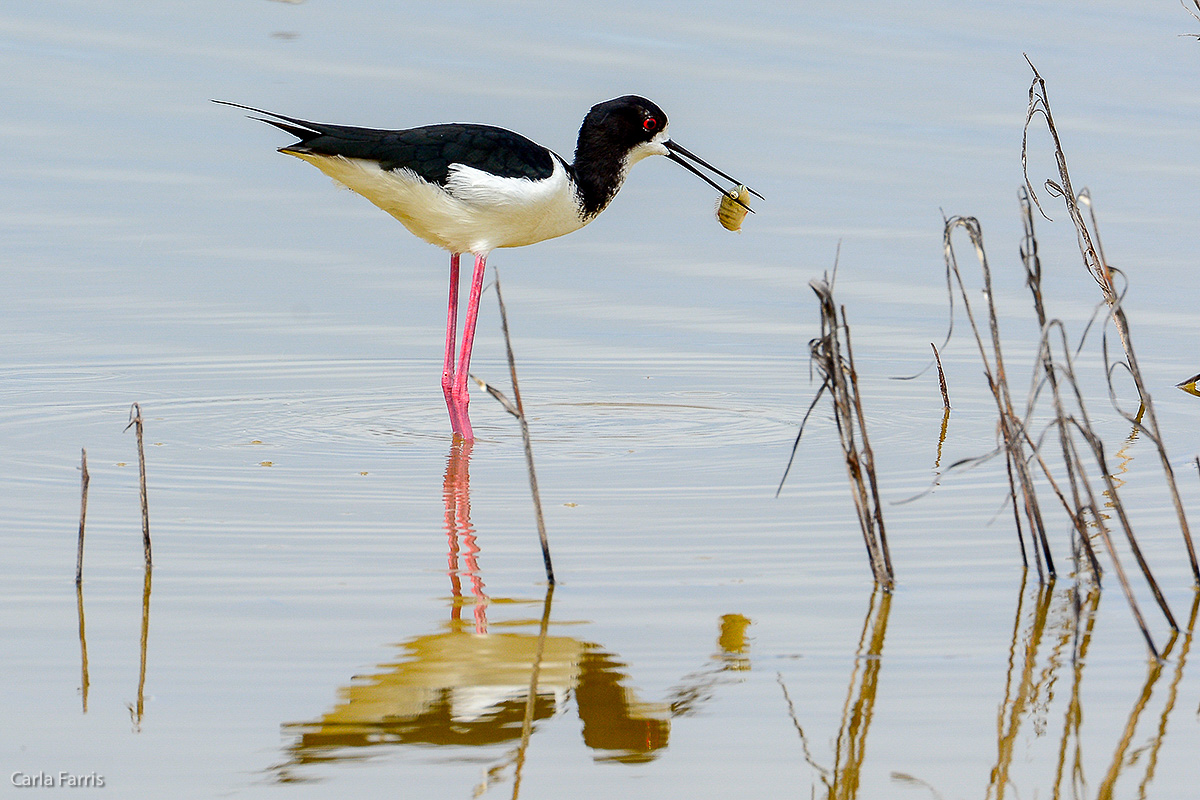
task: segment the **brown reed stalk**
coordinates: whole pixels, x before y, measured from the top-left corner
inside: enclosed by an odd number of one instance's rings
[[[947,271],[947,285],[953,287],[955,282],[982,361],[989,388],[997,407],[1001,449],[1007,461],[1010,491],[1024,560],[1024,547],[1020,519],[1023,513],[1034,542],[1034,552],[1040,580],[1053,579],[1056,574],[1026,450],[1026,425],[1015,411],[1004,366],[998,322],[994,304],[990,269],[983,244],[981,226],[974,217],[954,217],[946,220],[944,228],[944,255]],[[961,227],[967,234],[974,248],[982,275],[987,308],[991,358],[973,313],[965,284],[958,266],[952,239],[953,231]],[[952,290],[950,297],[952,303],[955,294]]]
[[[1009,497],[1012,501],[1012,507],[1022,562],[1023,569],[1027,570],[1029,565],[1025,542],[1024,530],[1019,506],[1016,500],[1015,482],[1011,455],[1006,450],[1005,455],[1006,476],[1009,486]],[[1039,575],[1044,576],[1042,563],[1038,548],[1034,546],[1035,561]],[[1051,580],[1055,579],[1051,575]]]
[[[75,578],[75,582],[77,586],[81,585],[84,551],[85,528],[88,494],[90,478],[87,466],[86,448],[82,448],[81,461],[81,504],[77,552],[77,568]]]
[[[947,384],[939,352],[935,344],[931,343],[935,358],[939,380],[939,384],[945,410],[949,411],[951,407],[948,395]]]
[[[1039,367],[1044,373],[1041,382],[1050,387],[1055,417],[1050,425],[1058,430],[1063,453],[1063,464],[1071,480],[1074,504],[1070,503],[1059,488],[1033,440],[1028,441],[1046,477],[1075,526],[1077,544],[1085,550],[1097,587],[1100,583],[1102,573],[1085,524],[1085,517],[1089,517],[1108,552],[1132,612],[1153,656],[1157,658],[1157,652],[1110,537],[1108,527],[1073,437],[1079,434],[1101,473],[1108,505],[1115,513],[1141,571],[1172,630],[1177,629],[1173,615],[1138,545],[1116,484],[1106,461],[1102,442],[1093,430],[1076,377],[1064,327],[1060,320],[1052,320],[1044,325],[1040,349]],[[1057,331],[1063,352],[1062,363],[1054,361],[1050,345],[1050,335]],[[1075,413],[1068,413],[1063,396],[1066,387],[1070,390]],[[1030,411],[1039,390],[1036,385],[1030,399]],[[1080,495],[1080,487],[1087,498],[1085,502]]]
[[[1042,372],[1049,384],[1054,399],[1060,447],[1071,493],[1071,500],[1069,504],[1042,461],[1043,471],[1071,518],[1079,535],[1073,554],[1077,554],[1079,547],[1084,547],[1096,581],[1100,582],[1101,570],[1085,529],[1083,519],[1084,508],[1077,483],[1077,471],[1074,467],[1068,442],[1069,430],[1061,423],[1065,418],[1062,407],[1058,376],[1048,338],[1048,328],[1042,290],[1042,271],[1030,197],[1027,187],[1020,187],[1019,198],[1024,229],[1024,234],[1020,247],[1021,260],[1026,274],[1026,284],[1030,290],[1042,335],[1039,355]],[[1061,325],[1055,321],[1063,337],[1064,352],[1068,353],[1068,367],[1073,381],[1073,371],[1069,363],[1069,353],[1066,349],[1066,337]],[[1031,393],[1029,405],[1031,411],[1036,393]]]
[[[1100,288],[1125,352],[1126,364],[1141,401],[1141,407],[1136,415],[1131,415],[1117,407],[1118,412],[1147,435],[1156,447],[1188,554],[1195,584],[1200,587],[1200,565],[1177,487],[1173,470],[1160,433],[1152,400],[1141,373],[1131,340],[1129,325],[1113,280],[1114,271],[1105,258],[1100,243],[1093,205],[1086,189],[1077,194],[1073,188],[1060,138],[1055,125],[1044,79],[1026,56],[1034,77],[1031,83],[1022,144],[1022,164],[1027,188],[1034,204],[1045,214],[1033,188],[1028,171],[1028,139],[1030,126],[1035,118],[1042,117],[1051,136],[1059,180],[1046,179],[1044,185],[1050,195],[1062,198],[1077,234],[1077,241],[1085,268]],[[1084,204],[1088,206],[1092,223],[1090,228],[1080,209]]]
[[[81,685],[82,711],[86,714],[88,709],[89,673],[86,640],[84,606],[82,590],[82,576],[86,513],[90,478],[87,466],[86,448],[82,448],[81,459],[81,506],[77,553],[77,566],[75,578],[77,597],[77,610],[81,656]]]
[[[1142,572],[1169,624],[1175,629],[1174,618],[1139,548],[1111,471],[1107,465],[1101,440],[1093,431],[1076,377],[1064,327],[1058,319],[1044,323],[1039,349],[1038,367],[1028,403],[1027,415],[1031,415],[1042,386],[1050,386],[1054,415],[1050,426],[1057,429],[1063,453],[1063,463],[1072,485],[1073,502],[1067,499],[1039,451],[1039,445],[1025,432],[1027,446],[1075,526],[1077,545],[1085,550],[1097,587],[1101,580],[1101,572],[1086,525],[1086,519],[1090,518],[1113,561],[1116,572],[1135,618],[1152,654],[1157,658],[1157,652],[1111,541],[1107,526],[1073,437],[1077,435],[1083,439],[1103,478],[1108,507],[1113,509]],[[1061,363],[1054,359],[1050,343],[1053,332],[1058,333],[1063,353]],[[1067,411],[1063,393],[1069,387],[1075,409],[1072,414]],[[1031,287],[1040,306],[1040,288],[1035,281]],[[1086,500],[1079,495],[1082,487]]]
[[[1119,494],[1117,485],[1106,462],[1102,443],[1092,428],[1083,397],[1075,377],[1074,368],[1061,322],[1054,320],[1046,327],[1048,332],[1052,326],[1059,331],[1064,352],[1063,363],[1059,365],[1049,360],[1051,370],[1062,371],[1064,384],[1072,389],[1076,415],[1067,415],[1057,383],[1052,385],[1056,416],[1055,424],[1068,433],[1065,442],[1071,445],[1069,431],[1078,431],[1090,448],[1103,476],[1108,504],[1114,511],[1125,533],[1131,550],[1149,586],[1172,629],[1177,631],[1178,627],[1160,588],[1143,556],[1132,530],[1126,510]],[[1078,471],[1080,485],[1086,484],[1087,478],[1078,459],[1078,455],[1072,446],[1064,458],[1067,465]],[[1098,506],[1093,502],[1088,509],[1102,535],[1108,535]],[[1098,577],[1098,566],[1088,550]]]
[[[135,402],[131,406],[130,421],[125,430],[132,426],[135,427],[139,465],[140,495],[145,563],[148,569],[152,564],[151,543],[149,521],[147,487],[143,434],[143,420],[139,403]]]
[[[547,580],[550,586],[555,586],[555,580],[534,464],[530,435],[526,416],[523,409],[516,368],[507,321],[506,309],[502,296],[499,274],[498,270],[494,270],[494,285],[499,306],[501,322],[514,397],[514,402],[509,402],[502,392],[477,379],[475,380],[491,394],[511,413],[517,417],[521,431],[539,538]]]
[[[1041,455],[1026,423],[1016,415],[1004,375],[988,265],[977,220],[958,218],[947,221],[946,236],[948,283],[956,280],[1000,415],[1000,429],[1020,538],[1020,515],[1017,511],[1018,503],[1023,503],[1025,515],[1035,533],[1053,579],[1053,564],[1040,515],[1028,466],[1037,463],[1073,522],[1079,544],[1086,552],[1098,585],[1101,573],[1085,525],[1085,518],[1090,517],[1114,562],[1114,569],[1151,654],[1157,658],[1157,651],[1116,552],[1072,435],[1079,435],[1096,462],[1105,485],[1105,491],[1142,572],[1169,624],[1175,629],[1174,618],[1138,546],[1106,461],[1101,440],[1093,433],[1075,376],[1063,326],[1057,319],[1046,322],[1040,287],[1040,264],[1036,257],[1036,240],[1032,234],[1032,220],[1028,218],[1022,254],[1042,329],[1038,368],[1025,413],[1025,420],[1032,414],[1041,386],[1049,385],[1054,401],[1055,418],[1051,425],[1057,428],[1071,487],[1073,503],[1067,499]],[[990,365],[954,255],[950,234],[955,225],[966,228],[983,271],[995,370]],[[1049,343],[1050,331],[1057,330],[1062,338],[1063,364],[1055,363]],[[1063,399],[1063,388],[1070,387],[1077,413],[1068,415]],[[1023,490],[1018,500],[1016,485]]]
[[[894,586],[894,576],[882,514],[874,458],[869,442],[850,340],[850,331],[844,307],[838,308],[834,302],[831,279],[811,280],[810,286],[818,297],[821,323],[821,335],[810,342],[811,359],[823,379],[817,398],[828,388],[832,397],[835,423],[837,427],[857,512],[875,582],[885,592],[890,593]],[[845,345],[841,342],[840,331],[845,331]]]

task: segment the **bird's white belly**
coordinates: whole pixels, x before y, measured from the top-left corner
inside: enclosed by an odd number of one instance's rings
[[[573,188],[563,165],[555,158],[553,175],[539,182],[522,178],[505,178],[462,165],[453,165],[446,188],[425,181],[410,170],[384,170],[374,161],[305,153],[290,153],[312,164],[337,182],[363,196],[398,220],[419,238],[454,252],[486,253],[496,248],[522,246],[571,233],[590,221],[581,215]]]

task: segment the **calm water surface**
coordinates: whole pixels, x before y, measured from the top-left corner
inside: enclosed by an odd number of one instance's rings
[[[947,473],[948,465],[993,447],[996,416],[963,325],[943,353],[954,407],[944,438],[936,377],[891,381],[922,369],[946,328],[941,214],[979,216],[992,260],[1011,376],[1023,393],[1037,333],[1017,260],[1021,133],[1032,59],[1046,79],[1075,182],[1092,188],[1110,260],[1129,274],[1128,314],[1187,507],[1197,520],[1197,400],[1172,387],[1196,372],[1197,71],[1200,24],[1172,3],[660,4],[218,2],[209,4],[14,0],[0,9],[0,253],[0,543],[1,794],[24,798],[62,773],[105,786],[75,793],[135,798],[204,797],[1187,797],[1200,776],[1200,682],[1187,634],[1174,639],[1138,589],[1165,662],[1152,665],[1116,583],[1076,595],[1067,565],[1053,586],[1021,571],[1001,463]],[[487,394],[474,396],[475,446],[452,448],[438,388],[446,256],[307,167],[272,152],[287,139],[207,100],[221,98],[312,118],[388,128],[451,120],[501,123],[569,155],[580,118],[592,103],[632,91],[651,97],[671,114],[673,137],[769,197],[737,236],[716,225],[711,190],[661,159],[641,164],[604,218],[568,238],[492,256],[503,277],[559,587],[547,594],[517,425]],[[891,598],[873,591],[828,410],[817,411],[781,496],[774,493],[811,393],[806,344],[819,328],[808,281],[831,268],[841,242],[838,294],[850,317],[899,586]],[[1108,406],[1095,337],[1080,357],[1092,409],[1148,557],[1178,618],[1194,625],[1197,599],[1155,454]],[[1050,307],[1078,336],[1097,298],[1059,204],[1047,197],[1052,222],[1038,220]],[[149,582],[142,568],[136,444],[125,427],[133,400],[144,409],[155,566]],[[492,294],[482,312],[474,372],[503,386],[508,373]],[[82,446],[91,473],[83,592],[73,587]],[[1039,131],[1030,158],[1037,185],[1054,165]],[[1057,558],[1069,565],[1067,520],[1049,511]]]

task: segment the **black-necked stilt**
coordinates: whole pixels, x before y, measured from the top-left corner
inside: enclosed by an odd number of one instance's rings
[[[416,236],[450,251],[450,283],[442,386],[454,433],[468,440],[474,437],[468,414],[468,372],[487,256],[493,249],[528,245],[578,230],[595,218],[614,198],[633,164],[650,155],[663,155],[683,166],[723,193],[727,191],[690,162],[733,182],[740,183],[667,138],[667,115],[649,99],[626,95],[591,107],[580,128],[574,163],[516,133],[496,127],[473,124],[441,124],[403,130],[382,130],[314,123],[234,103],[215,101],[265,115],[261,120],[299,137],[299,142],[279,149],[311,164],[395,217]],[[454,359],[458,310],[460,253],[475,255],[474,273],[457,365]]]

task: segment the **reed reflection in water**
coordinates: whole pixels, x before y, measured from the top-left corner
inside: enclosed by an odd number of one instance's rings
[[[1078,585],[1056,591],[1053,583],[1036,586],[1032,612],[1023,610],[1027,588],[1022,584],[1017,609],[1003,699],[998,710],[997,762],[991,773],[986,797],[1001,799],[1011,787],[1020,786],[1013,773],[1030,757],[1031,742],[1053,731],[1050,713],[1058,683],[1069,680],[1069,694],[1056,740],[1053,781],[1046,781],[1054,797],[1107,799],[1118,796],[1116,787],[1121,776],[1138,777],[1138,797],[1143,797],[1155,774],[1158,755],[1163,747],[1193,638],[1190,632],[1172,634],[1160,659],[1150,660],[1144,683],[1132,705],[1115,745],[1104,742],[1092,746],[1113,747],[1113,753],[1095,790],[1084,769],[1083,702],[1084,674],[1102,593],[1093,586],[1084,593]],[[1157,720],[1144,743],[1134,747],[1138,727],[1165,670],[1173,674]],[[1193,599],[1186,631],[1194,630],[1200,599],[1200,592]],[[1029,728],[1024,745],[1019,747],[1021,727]]]
[[[828,800],[851,800],[857,797],[861,781],[861,775],[866,756],[866,744],[874,714],[883,662],[883,650],[893,595],[877,585],[872,594],[857,648],[838,731],[834,743],[834,765],[828,768],[821,766],[813,755],[806,735],[797,715],[794,703],[781,674],[777,675],[792,723],[800,738],[804,758],[820,777]]]
[[[1178,699],[1193,635],[1183,632],[1170,638],[1161,660],[1150,660],[1145,679],[1114,742],[1089,735],[1091,750],[1112,748],[1112,756],[1099,762],[1107,765],[1099,775],[1086,773],[1085,764],[1097,761],[1085,757],[1083,681],[1102,594],[1098,589],[1057,588],[1053,582],[1031,585],[1023,577],[1018,594],[1003,688],[995,719],[996,757],[987,779],[985,797],[995,800],[1032,794],[1076,800],[1130,796],[1128,784],[1136,780],[1136,796],[1143,798],[1152,783]],[[832,738],[832,764],[825,767],[801,721],[803,715],[780,673],[777,677],[790,719],[799,737],[803,757],[822,787],[812,787],[813,796],[834,800],[858,799],[867,760],[867,742],[880,698],[883,649],[892,597],[876,589],[872,594],[852,666],[838,730]],[[952,796],[961,786],[940,786],[938,779],[893,770],[891,780],[937,797]],[[1193,632],[1200,609],[1200,593],[1195,594],[1186,629]],[[1154,713],[1153,694],[1165,672],[1172,675]],[[1061,713],[1061,723],[1055,726],[1056,713]],[[1139,742],[1139,727],[1147,728]]]
[[[449,616],[434,632],[414,636],[397,645],[398,657],[338,688],[335,707],[312,721],[285,723],[282,730],[295,737],[286,750],[286,760],[271,769],[279,783],[313,779],[303,768],[364,759],[381,748],[407,745],[470,748],[497,746],[505,748],[486,771],[485,786],[502,781],[512,766],[514,793],[519,789],[520,769],[535,723],[568,713],[572,702],[581,725],[581,739],[596,760],[635,764],[651,761],[668,745],[672,719],[691,715],[725,683],[741,681],[750,667],[748,629],[752,621],[736,613],[721,617],[715,652],[702,667],[682,677],[663,700],[643,700],[632,687],[627,663],[601,644],[576,637],[550,634],[553,585],[542,600],[488,598],[479,566],[477,535],[470,518],[469,463],[472,443],[456,441],[450,449],[443,485],[451,594]],[[536,606],[541,605],[541,617],[526,616],[488,624],[487,609]],[[473,618],[464,621],[461,608],[470,603],[474,608]]]

